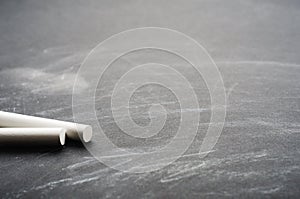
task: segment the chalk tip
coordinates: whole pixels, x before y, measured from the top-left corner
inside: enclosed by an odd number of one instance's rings
[[[92,127],[90,126],[86,126],[84,130],[83,131],[83,141],[86,142],[90,142],[92,138]]]
[[[59,139],[62,146],[65,145],[66,131],[66,129],[61,129],[60,133],[59,134]]]

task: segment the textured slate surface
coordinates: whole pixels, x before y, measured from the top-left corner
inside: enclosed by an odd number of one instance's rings
[[[191,147],[182,158],[162,170],[143,174],[129,174],[113,170],[95,160],[83,146],[77,143],[69,143],[62,149],[44,148],[26,149],[0,148],[0,194],[2,198],[33,198],[51,197],[55,198],[86,197],[124,198],[159,197],[191,198],[206,197],[291,197],[298,198],[300,194],[300,156],[299,152],[300,134],[300,59],[299,55],[300,47],[300,5],[299,1],[185,1],[80,1],[76,3],[69,1],[35,1],[1,1],[0,6],[0,110],[8,111],[72,121],[72,88],[76,72],[87,53],[99,42],[114,34],[127,29],[146,26],[158,26],[178,30],[192,37],[205,46],[217,64],[222,74],[228,98],[226,123],[221,136],[213,151],[204,159],[199,159],[196,153],[202,139],[201,135],[197,136]],[[165,129],[167,140],[178,119],[175,111]],[[146,88],[138,94],[143,103],[153,100],[148,95],[152,88]],[[137,109],[134,113],[137,122],[148,122],[143,109]],[[112,138],[118,140],[118,135],[110,121],[103,121]],[[206,110],[200,110],[204,122],[199,128],[205,131],[210,113]],[[97,109],[100,116],[110,109],[104,100]],[[200,94],[203,90],[203,106],[209,108],[205,88],[199,87]],[[166,103],[172,100],[172,95],[162,91],[161,100]],[[123,147],[139,149],[140,145],[129,142],[119,144]],[[176,58],[165,57],[176,63]],[[128,64],[124,59],[117,64]],[[179,109],[176,105],[169,108],[173,110]],[[158,52],[144,52],[153,55]],[[107,78],[114,82],[113,76]],[[139,55],[131,58],[138,59]]]

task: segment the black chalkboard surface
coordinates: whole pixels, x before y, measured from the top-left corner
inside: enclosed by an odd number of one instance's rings
[[[72,106],[72,90],[77,71],[86,56],[94,46],[112,35],[128,29],[147,26],[155,26],[173,29],[184,33],[195,39],[205,47],[217,65],[223,78],[227,97],[226,118],[221,136],[212,151],[204,158],[199,158],[198,153],[203,137],[203,132],[207,129],[210,116],[209,95],[202,79],[197,90],[202,109],[190,111],[199,111],[200,117],[199,133],[185,154],[175,162],[157,171],[139,174],[125,173],[111,168],[97,161],[80,142],[67,142],[65,148],[0,148],[0,198],[7,198],[142,198],[183,198],[226,197],[230,198],[285,197],[299,198],[300,192],[300,157],[299,153],[300,133],[300,83],[300,44],[299,1],[244,1],[240,0],[166,1],[74,1],[67,0],[41,1],[36,0],[18,1],[0,1],[0,110],[5,111],[69,121],[73,121]],[[132,139],[122,143],[122,136],[110,117],[103,117],[111,111],[109,98],[103,96],[96,99],[96,112],[103,128],[107,130],[107,136],[124,149],[150,151],[167,143],[171,139],[179,121],[177,104],[172,102],[174,95],[168,91],[152,86],[142,88],[130,105],[137,107],[146,103],[154,103],[152,93],[159,97],[160,103],[168,105],[170,115],[165,126],[160,132],[159,142],[136,142]],[[146,55],[150,57],[159,52],[149,50],[139,54],[129,55],[129,60],[121,59],[117,64],[121,69]],[[144,125],[149,122],[149,116],[143,108],[132,108],[132,114],[135,121]],[[114,71],[110,71],[96,95],[101,95],[101,91],[110,92],[111,85],[116,79]],[[170,61],[175,66],[180,62],[169,54],[164,54],[163,58]],[[82,90],[89,90],[89,80],[83,80]],[[186,71],[186,77],[193,81],[195,73]]]

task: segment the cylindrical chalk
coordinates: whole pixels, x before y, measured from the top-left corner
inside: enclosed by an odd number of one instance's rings
[[[0,145],[64,145],[65,143],[65,136],[66,130],[62,128],[0,128]]]
[[[61,121],[52,119],[49,119],[31,116],[24,115],[13,113],[11,113],[0,111],[0,127],[30,127],[28,128],[37,127],[56,127],[65,128],[67,137],[76,140],[81,140],[81,139],[86,142],[90,141],[92,137],[92,130],[91,126],[87,125]]]

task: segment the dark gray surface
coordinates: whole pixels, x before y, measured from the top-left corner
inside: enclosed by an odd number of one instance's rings
[[[196,153],[201,143],[201,134],[195,141],[184,157],[164,169],[154,172],[142,174],[129,174],[115,171],[96,161],[82,145],[70,142],[62,149],[26,149],[0,148],[0,195],[4,198],[27,197],[51,197],[55,198],[86,197],[96,198],[103,197],[111,198],[158,197],[192,198],[205,197],[291,197],[298,198],[300,194],[300,156],[299,152],[300,136],[300,86],[299,82],[300,74],[300,1],[294,1],[175,1],[83,1],[75,3],[71,1],[37,1],[0,1],[0,110],[72,121],[72,88],[77,69],[87,53],[99,42],[114,34],[127,29],[146,26],[158,26],[178,30],[192,37],[205,46],[217,64],[222,74],[228,96],[227,115],[224,130],[214,150],[204,159],[199,159]],[[104,102],[99,105],[99,116],[110,109]],[[136,111],[136,119],[143,118],[143,110]],[[209,111],[203,111],[202,115],[205,122],[209,116]],[[173,126],[172,121],[166,129],[166,134]],[[110,122],[103,123],[113,130]],[[163,101],[170,100],[165,93]],[[148,94],[147,89],[139,95]],[[204,97],[203,102],[205,108],[207,103]],[[175,124],[177,115],[173,115]],[[205,131],[206,126],[204,122],[202,126]]]

